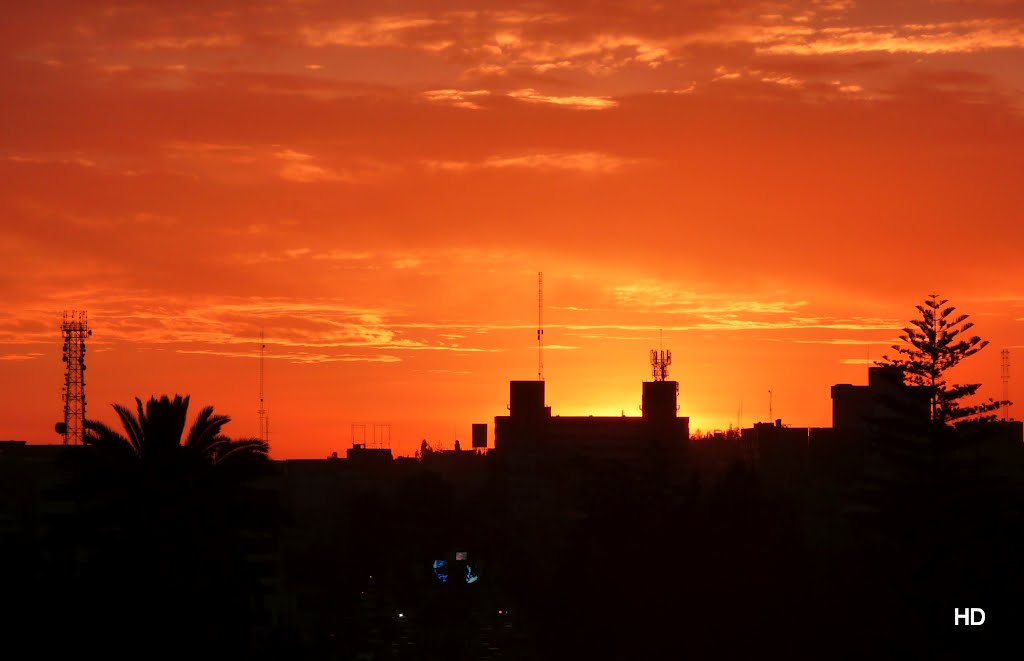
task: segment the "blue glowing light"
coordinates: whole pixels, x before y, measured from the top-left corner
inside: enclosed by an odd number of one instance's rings
[[[440,582],[445,583],[447,582],[449,576],[448,571],[448,562],[445,560],[435,560],[433,564],[433,570],[436,577]]]

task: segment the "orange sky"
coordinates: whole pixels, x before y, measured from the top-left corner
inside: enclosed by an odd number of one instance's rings
[[[648,353],[663,332],[691,428],[710,429],[768,418],[768,388],[774,391],[774,413],[794,425],[830,425],[830,384],[866,382],[865,361],[879,356],[927,293],[939,291],[973,317],[990,346],[965,366],[962,378],[982,381],[985,396],[1000,396],[999,349],[1024,349],[1024,195],[1024,6],[1009,0],[754,2],[434,2],[429,13],[413,2],[224,1],[194,2],[90,2],[63,0],[5,6],[0,23],[0,301],[0,437],[58,443],[52,424],[62,417],[61,310],[88,309],[94,331],[87,359],[89,415],[113,424],[111,403],[179,391],[234,417],[229,434],[257,433],[257,334],[267,334],[266,389],[274,457],[321,457],[350,445],[353,423],[389,423],[395,451],[409,454],[423,437],[446,448],[506,409],[508,380],[536,377],[536,273],[544,271],[547,400],[556,414],[639,414],[640,382],[649,376]],[[1024,350],[1011,358],[1024,371]]]

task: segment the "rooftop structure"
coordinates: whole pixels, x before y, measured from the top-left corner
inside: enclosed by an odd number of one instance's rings
[[[609,416],[552,416],[550,407],[545,405],[545,383],[541,381],[511,381],[509,415],[495,417],[495,451],[501,455],[539,454],[543,455],[560,454],[596,456],[613,459],[630,459],[651,451],[685,451],[689,433],[689,418],[677,416],[678,383],[673,381],[643,382],[642,403],[643,417]]]
[[[850,433],[863,433],[884,425],[926,423],[930,418],[928,387],[905,385],[904,372],[900,367],[884,366],[875,366],[868,369],[868,385],[862,386],[839,384],[832,386],[831,393],[833,404],[833,428],[838,431]]]

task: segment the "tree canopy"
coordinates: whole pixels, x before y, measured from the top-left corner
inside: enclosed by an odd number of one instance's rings
[[[136,412],[120,404],[112,404],[119,417],[126,433],[121,433],[97,421],[86,420],[83,442],[103,452],[126,459],[136,459],[144,463],[163,463],[181,461],[192,461],[213,466],[268,458],[269,445],[264,441],[256,438],[232,439],[222,434],[222,429],[230,420],[229,416],[215,414],[212,406],[205,407],[198,413],[187,435],[183,439],[190,397],[176,394],[173,399],[164,394],[160,399],[152,397],[143,405],[142,400],[136,397]]]
[[[1001,407],[1003,402],[991,400],[978,404],[965,404],[963,400],[975,396],[981,383],[965,384],[951,383],[948,378],[949,371],[987,346],[989,342],[976,335],[967,334],[974,326],[966,314],[953,315],[957,308],[948,304],[948,300],[931,293],[923,303],[915,306],[920,316],[909,321],[911,325],[903,328],[900,337],[902,344],[891,345],[898,355],[891,358],[886,354],[876,365],[900,367],[904,372],[906,381],[912,385],[926,386],[931,389],[930,404],[932,422],[951,424],[969,419],[980,420],[993,420],[995,415],[989,413]]]

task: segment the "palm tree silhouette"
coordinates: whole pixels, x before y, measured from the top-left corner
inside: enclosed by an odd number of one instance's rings
[[[78,498],[82,502],[81,535],[89,552],[89,563],[84,570],[89,593],[106,592],[109,609],[83,625],[97,643],[129,651],[139,641],[161,640],[163,645],[177,645],[176,650],[199,644],[220,645],[242,656],[250,631],[250,620],[259,609],[258,567],[250,561],[246,545],[273,532],[276,511],[261,495],[267,488],[256,480],[273,472],[266,441],[253,438],[231,439],[222,433],[230,417],[214,413],[212,405],[201,409],[186,434],[189,396],[164,396],[146,401],[136,398],[136,410],[114,403],[124,433],[97,421],[85,420],[84,443],[95,451],[84,454]],[[111,616],[128,625],[129,633],[119,633],[107,625]]]
[[[143,405],[143,401],[136,396],[137,412],[132,412],[127,406],[112,404],[125,430],[123,434],[98,421],[87,420],[83,423],[86,431],[83,440],[84,444],[94,446],[102,453],[125,460],[137,460],[144,464],[203,464],[214,466],[241,464],[268,458],[269,444],[258,438],[231,439],[221,433],[222,428],[230,421],[230,416],[215,414],[213,406],[207,406],[200,411],[187,435],[183,439],[190,397],[176,394],[172,400],[165,394],[159,399],[152,397]]]

